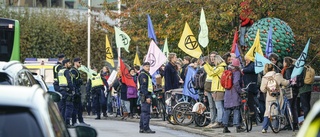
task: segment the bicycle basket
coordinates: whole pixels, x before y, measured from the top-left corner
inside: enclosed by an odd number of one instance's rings
[[[288,100],[289,99],[293,98],[292,89],[291,87],[284,87],[286,88],[281,88],[282,92],[283,92],[283,96],[286,96]]]

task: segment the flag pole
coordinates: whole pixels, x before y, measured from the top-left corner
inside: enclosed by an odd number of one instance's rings
[[[117,20],[118,22],[117,21],[118,24],[117,25],[120,29],[120,21],[121,7],[121,0],[117,0],[118,13],[118,17],[119,16]],[[118,48],[118,67],[120,67],[121,52],[121,48],[119,46]]]
[[[90,43],[91,45],[90,40],[91,38],[90,37],[91,33],[90,35],[91,27],[90,29],[91,23],[91,0],[88,0],[88,33],[87,48],[87,65],[89,69],[90,67],[90,50],[91,48]]]

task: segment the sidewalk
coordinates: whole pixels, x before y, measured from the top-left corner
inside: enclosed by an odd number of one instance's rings
[[[276,137],[291,137],[296,136],[297,132],[296,130],[295,132],[289,131],[281,131],[277,134],[273,133],[271,129],[268,130],[268,133],[263,134],[262,132],[261,134],[261,124],[257,126],[253,124],[253,128],[252,131],[248,132],[244,132],[238,133],[235,132],[235,127],[229,127],[230,132],[232,133],[222,133],[223,128],[209,129],[202,127],[196,127],[195,124],[191,124],[188,126],[173,125],[169,123],[166,121],[162,121],[162,119],[159,119],[153,118],[150,120],[150,124],[153,125],[165,127],[170,128],[176,130],[186,131],[187,132],[202,135],[204,136],[225,137],[271,137],[269,136]],[[109,116],[107,117],[102,117],[101,120],[116,120],[121,121],[121,117]],[[128,119],[124,121],[131,122],[135,122],[139,123],[140,119],[133,118],[135,119],[126,118]],[[90,119],[93,119],[97,116],[89,116],[85,115],[82,117]]]

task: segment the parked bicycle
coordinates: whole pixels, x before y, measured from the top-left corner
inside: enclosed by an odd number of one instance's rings
[[[198,92],[199,97],[198,102],[194,105],[193,106],[192,112],[194,113],[194,121],[197,126],[202,127],[206,126],[211,122],[210,119],[210,110],[208,106],[205,104],[209,104],[207,102],[207,100],[205,96],[203,91],[201,92],[202,91]]]
[[[166,110],[165,106],[164,93],[162,88],[158,88],[154,90],[155,100],[155,104],[153,108],[153,112],[156,116],[157,118],[161,117],[164,122],[166,119]]]
[[[123,113],[122,109],[121,104],[120,92],[115,91],[114,94],[115,95],[111,97],[112,99],[112,104],[113,112],[116,112],[116,118],[119,114],[120,117],[122,117],[122,111]]]
[[[250,82],[246,87],[242,89],[242,91],[240,95],[242,100],[241,99],[241,104],[240,111],[242,123],[248,133],[252,128],[252,123],[250,115],[250,109],[247,102],[248,98],[248,89],[251,84],[257,84],[254,82]]]
[[[274,133],[277,133],[283,128],[289,124],[290,124],[292,130],[294,131],[293,124],[293,118],[289,101],[287,100],[290,98],[292,98],[292,89],[290,92],[290,88],[285,88],[285,90],[281,90],[282,93],[278,92],[275,92],[271,93],[271,96],[276,97],[276,101],[272,102],[270,106],[269,107],[269,125]],[[280,94],[283,94],[283,102],[282,107],[280,106],[279,99]]]

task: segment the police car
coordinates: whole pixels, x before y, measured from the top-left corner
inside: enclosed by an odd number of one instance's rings
[[[54,91],[53,85],[54,79],[53,72],[53,68],[58,60],[59,59],[53,58],[26,58],[24,62],[24,66],[30,70],[32,72],[37,74],[41,76],[48,87],[49,89],[49,91]]]

